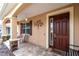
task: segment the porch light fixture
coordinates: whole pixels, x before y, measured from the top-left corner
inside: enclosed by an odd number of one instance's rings
[[[24,20],[27,21],[27,18]]]

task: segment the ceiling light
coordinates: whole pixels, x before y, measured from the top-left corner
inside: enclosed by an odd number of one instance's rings
[[[27,18],[24,20],[27,21]]]

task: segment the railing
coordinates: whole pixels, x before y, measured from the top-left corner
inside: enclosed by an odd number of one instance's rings
[[[79,56],[79,50],[69,49],[68,51],[67,49],[65,56]],[[79,46],[73,45],[69,45],[77,48],[79,48]]]

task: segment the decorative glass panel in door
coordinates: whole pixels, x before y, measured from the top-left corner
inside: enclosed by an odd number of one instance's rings
[[[49,46],[53,46],[53,18],[50,17],[49,20]]]

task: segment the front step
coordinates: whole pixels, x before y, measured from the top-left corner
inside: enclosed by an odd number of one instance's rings
[[[64,51],[56,49],[52,49],[52,51],[56,53],[61,55],[62,56],[63,56],[67,53]]]

